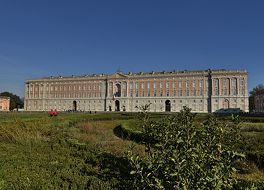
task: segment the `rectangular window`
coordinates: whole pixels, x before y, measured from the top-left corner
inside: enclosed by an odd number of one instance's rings
[[[168,90],[169,86],[169,82],[166,82],[166,87]]]
[[[243,86],[244,86],[244,79],[241,79],[240,81],[240,85]]]
[[[203,82],[205,81],[201,80],[200,83],[200,88],[203,87],[204,83]]]
[[[233,93],[231,94],[236,95],[237,95],[237,79],[235,78],[233,79],[232,80],[232,89]]]
[[[130,89],[133,89],[133,82],[130,82]]]
[[[197,87],[196,86],[196,81],[194,79],[192,84],[193,88]]]
[[[219,80],[218,79],[214,79],[213,81],[214,85],[213,83],[214,87],[214,95],[219,95]]]

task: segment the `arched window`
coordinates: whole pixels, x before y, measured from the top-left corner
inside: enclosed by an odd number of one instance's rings
[[[121,86],[118,82],[115,86],[114,92],[114,96],[117,97],[121,97]]]

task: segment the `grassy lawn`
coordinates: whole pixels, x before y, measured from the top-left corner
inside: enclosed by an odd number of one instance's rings
[[[122,170],[121,163],[125,162],[122,157],[129,147],[130,141],[119,139],[113,132],[115,127],[119,125],[119,119],[128,117],[120,114],[96,114],[74,113],[63,113],[56,117],[48,117],[47,113],[0,113],[0,189],[100,189],[113,189],[118,186],[121,180],[117,179],[120,173],[128,172]],[[137,145],[136,149],[139,153],[143,153],[143,147]]]
[[[61,113],[56,117],[49,117],[47,113],[41,112],[23,113],[12,112],[8,113],[0,113],[0,189],[124,189],[126,181],[130,180],[127,160],[123,158],[132,143],[135,144],[135,151],[139,154],[144,155],[144,147],[131,141],[120,138],[116,133],[116,129],[121,126],[129,133],[141,134],[141,130],[138,118],[133,113],[98,113],[94,114],[84,113]],[[245,138],[243,149],[247,153],[252,154],[252,163],[255,154],[260,155],[264,155],[264,122],[253,123],[248,121],[241,124],[242,133]],[[264,173],[259,165],[255,164],[254,169],[247,173],[237,175],[238,178],[257,182],[264,181]],[[169,114],[151,114],[152,119],[159,119]],[[202,114],[197,116],[197,121],[202,122],[208,115]],[[261,156],[260,161],[264,160]]]

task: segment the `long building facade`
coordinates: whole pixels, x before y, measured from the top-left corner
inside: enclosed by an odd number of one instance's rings
[[[240,70],[209,70],[189,71],[157,72],[142,73],[125,73],[119,72],[112,74],[103,74],[65,77],[50,77],[28,80],[25,83],[25,111],[45,111],[53,109],[60,111],[65,111],[69,110],[78,111],[118,111],[137,112],[142,105],[150,104],[150,112],[177,112],[181,110],[183,106],[188,106],[194,112],[209,113],[214,112],[222,108],[239,108],[247,113],[248,109],[248,75],[246,71]]]

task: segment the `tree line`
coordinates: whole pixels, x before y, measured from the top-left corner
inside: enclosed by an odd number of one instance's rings
[[[255,110],[255,98],[257,95],[264,94],[264,85],[262,84],[260,84],[258,85],[252,89],[253,90],[249,92],[249,111],[251,112]]]

